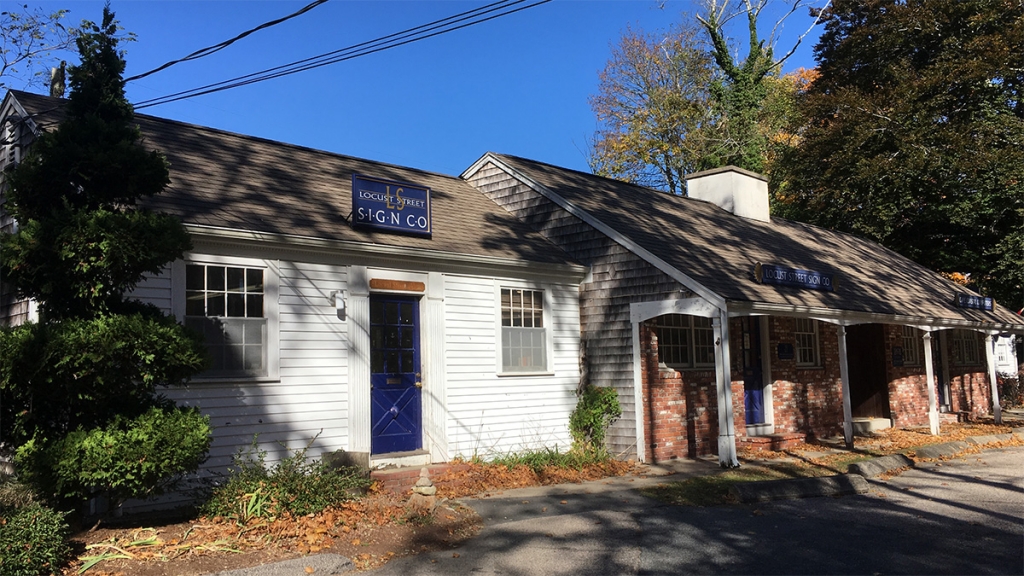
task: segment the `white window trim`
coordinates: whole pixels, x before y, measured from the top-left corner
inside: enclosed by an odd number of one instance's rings
[[[554,337],[553,322],[553,297],[551,287],[537,283],[514,280],[494,280],[494,294],[495,356],[496,376],[501,377],[526,377],[553,376]],[[545,332],[546,364],[545,369],[540,371],[506,371],[503,366],[502,355],[503,346],[502,329],[501,289],[537,290],[543,294],[543,300],[542,321]]]
[[[267,320],[267,375],[261,376],[204,377],[201,373],[192,379],[191,383],[241,383],[280,382],[279,280],[280,276],[277,261],[212,255],[203,255],[187,254],[184,259],[176,260],[171,266],[172,282],[172,311],[177,321],[183,324],[185,319],[186,285],[186,264],[217,265],[264,269],[264,313]]]

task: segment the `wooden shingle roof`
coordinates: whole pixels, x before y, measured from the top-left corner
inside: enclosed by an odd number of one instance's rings
[[[933,318],[976,323],[1024,326],[1024,319],[999,305],[991,312],[955,307],[955,293],[973,293],[932,271],[876,243],[851,235],[776,217],[764,222],[737,216],[709,202],[678,196],[631,184],[513,156],[489,154],[528,179],[572,204],[728,301],[892,315],[929,319]],[[757,262],[836,275],[838,287],[831,292],[756,283],[753,270]]]
[[[140,127],[146,148],[159,150],[169,161],[171,184],[164,192],[143,202],[146,207],[178,216],[184,223],[227,229],[412,248],[483,257],[550,264],[573,264],[569,256],[460,178],[366,160],[150,116],[137,113],[135,120]],[[352,227],[349,223],[352,207],[351,186],[353,173],[431,188],[433,231],[431,238],[382,233]],[[19,91],[10,92],[44,130],[59,123],[61,100]]]

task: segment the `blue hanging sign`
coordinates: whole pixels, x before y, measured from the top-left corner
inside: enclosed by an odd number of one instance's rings
[[[957,307],[964,308],[975,309],[987,311],[992,311],[994,308],[994,300],[990,297],[984,297],[961,293],[957,293],[955,303]]]
[[[430,189],[412,184],[391,181],[353,174],[352,183],[353,226],[431,237],[431,222]]]
[[[833,292],[835,284],[833,275],[812,271],[783,267],[775,265],[756,263],[754,272],[756,281],[762,284],[769,284],[827,291]]]

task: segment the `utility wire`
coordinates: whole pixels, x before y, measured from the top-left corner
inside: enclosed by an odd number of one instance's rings
[[[281,23],[305,13],[328,1],[329,0],[316,0],[298,11],[287,16],[271,21],[267,22],[240,34],[228,40],[219,43],[196,51],[183,58],[168,62],[156,68],[138,75],[125,79],[125,83],[143,78],[166,69],[176,64],[198,59],[212,54],[260,30],[268,28]]]
[[[139,109],[230,89],[305,71],[367,55],[440,35],[485,22],[550,2],[552,0],[539,0],[524,6],[508,9],[528,0],[500,0],[491,4],[399,32],[330,52],[272,68],[208,85],[140,102],[133,107]]]
[[[210,93],[211,88],[226,89],[262,80],[264,76],[276,77],[283,71],[288,71],[294,67],[306,65],[369,46],[387,43],[395,39],[411,36],[441,27],[479,15],[501,9],[502,6],[518,4],[526,0],[499,0],[499,1],[412,28],[340,49],[231,79],[136,103],[135,108],[141,108],[181,99],[179,97],[188,97]]]

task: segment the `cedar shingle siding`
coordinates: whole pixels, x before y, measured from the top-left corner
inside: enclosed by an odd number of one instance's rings
[[[623,414],[608,433],[609,448],[614,452],[632,456],[636,454],[635,407],[633,388],[632,338],[629,310],[629,303],[677,298],[689,296],[677,282],[608,237],[495,166],[489,162],[468,180],[495,202],[529,225],[581,263],[591,267],[592,279],[580,287],[582,339],[586,378],[595,386],[617,387]]]

